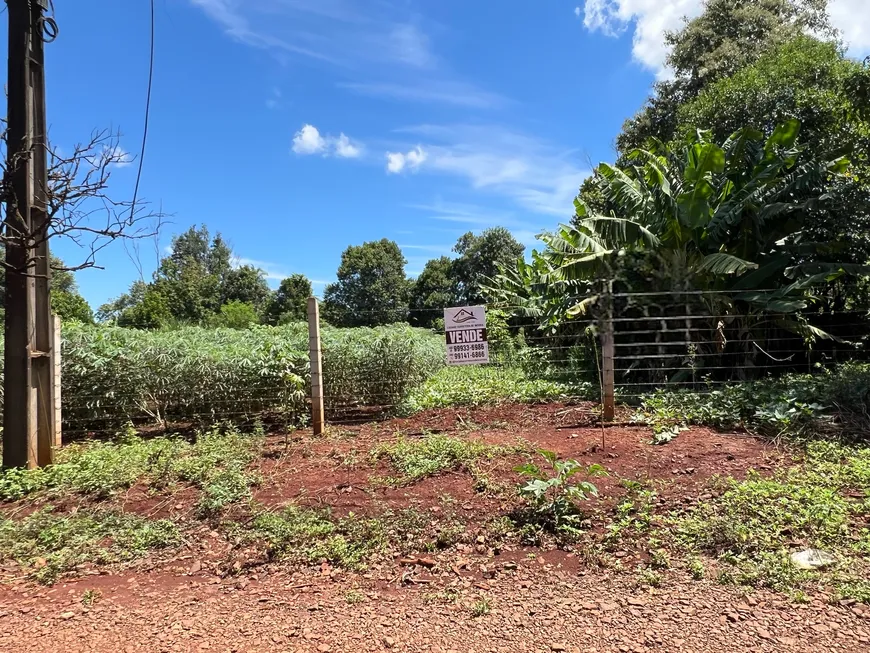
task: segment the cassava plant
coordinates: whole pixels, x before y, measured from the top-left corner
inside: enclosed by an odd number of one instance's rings
[[[582,516],[578,503],[598,494],[597,486],[586,480],[572,484],[572,478],[580,472],[589,477],[606,475],[606,471],[602,466],[595,464],[585,467],[575,459],[559,460],[555,452],[544,450],[538,452],[546,461],[551,469],[545,470],[533,463],[527,463],[516,467],[515,471],[530,479],[519,487],[519,494],[530,506],[538,523],[550,528],[555,532],[574,536],[579,533]]]

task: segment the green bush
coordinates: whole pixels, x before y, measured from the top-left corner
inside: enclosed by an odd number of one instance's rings
[[[726,386],[704,392],[662,389],[644,398],[639,417],[662,430],[681,424],[705,425],[724,428],[747,427],[766,435],[817,435],[821,432],[839,433],[855,437],[865,437],[870,427],[870,364],[849,363],[817,374],[789,374],[781,377]]]

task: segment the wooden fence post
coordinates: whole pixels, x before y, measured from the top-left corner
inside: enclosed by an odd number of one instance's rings
[[[59,449],[62,445],[62,406],[61,383],[62,379],[61,375],[62,371],[62,343],[61,320],[60,316],[54,315],[52,350],[52,359],[51,363],[54,369],[54,373],[53,377],[54,381],[53,395],[54,417],[54,447]]]
[[[605,284],[604,301],[604,309],[601,327],[602,364],[602,421],[613,421],[615,414],[615,384],[614,367],[615,345],[614,340],[612,282],[608,280]]]
[[[307,306],[309,333],[309,348],[311,391],[312,417],[312,426],[314,435],[322,435],[324,427],[324,408],[321,347],[318,300],[314,297],[309,297]]]

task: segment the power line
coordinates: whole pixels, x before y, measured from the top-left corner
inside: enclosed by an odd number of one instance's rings
[[[155,50],[155,4],[154,0],[150,0],[150,36],[149,59],[149,72],[147,86],[146,102],[143,135],[139,158],[137,175],[136,179],[131,207],[130,219],[133,220],[140,186],[149,127],[154,70]]]

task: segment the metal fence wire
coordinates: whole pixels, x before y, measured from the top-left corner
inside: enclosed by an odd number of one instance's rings
[[[355,425],[407,414],[428,407],[531,401],[587,401],[639,403],[645,395],[663,388],[710,392],[725,384],[773,377],[788,373],[815,373],[848,361],[867,361],[870,320],[866,311],[845,309],[818,311],[776,311],[776,291],[758,291],[752,304],[743,300],[745,294],[686,292],[611,293],[590,299],[582,316],[551,322],[500,306],[487,305],[487,325],[490,359],[487,365],[447,368],[445,332],[442,309],[409,310],[406,321],[421,331],[404,327],[370,332],[351,343],[328,333],[321,345],[323,357],[323,400],[327,424]],[[117,432],[126,420],[140,427],[262,420],[291,426],[305,424],[311,412],[311,380],[298,390],[271,377],[233,389],[231,374],[220,393],[213,393],[206,406],[199,396],[186,397],[173,382],[171,398],[162,397],[160,382],[152,395],[127,396],[124,390],[101,387],[71,387],[64,393],[64,436]],[[303,359],[308,352],[296,350],[275,353]],[[577,303],[591,298],[577,297]]]

